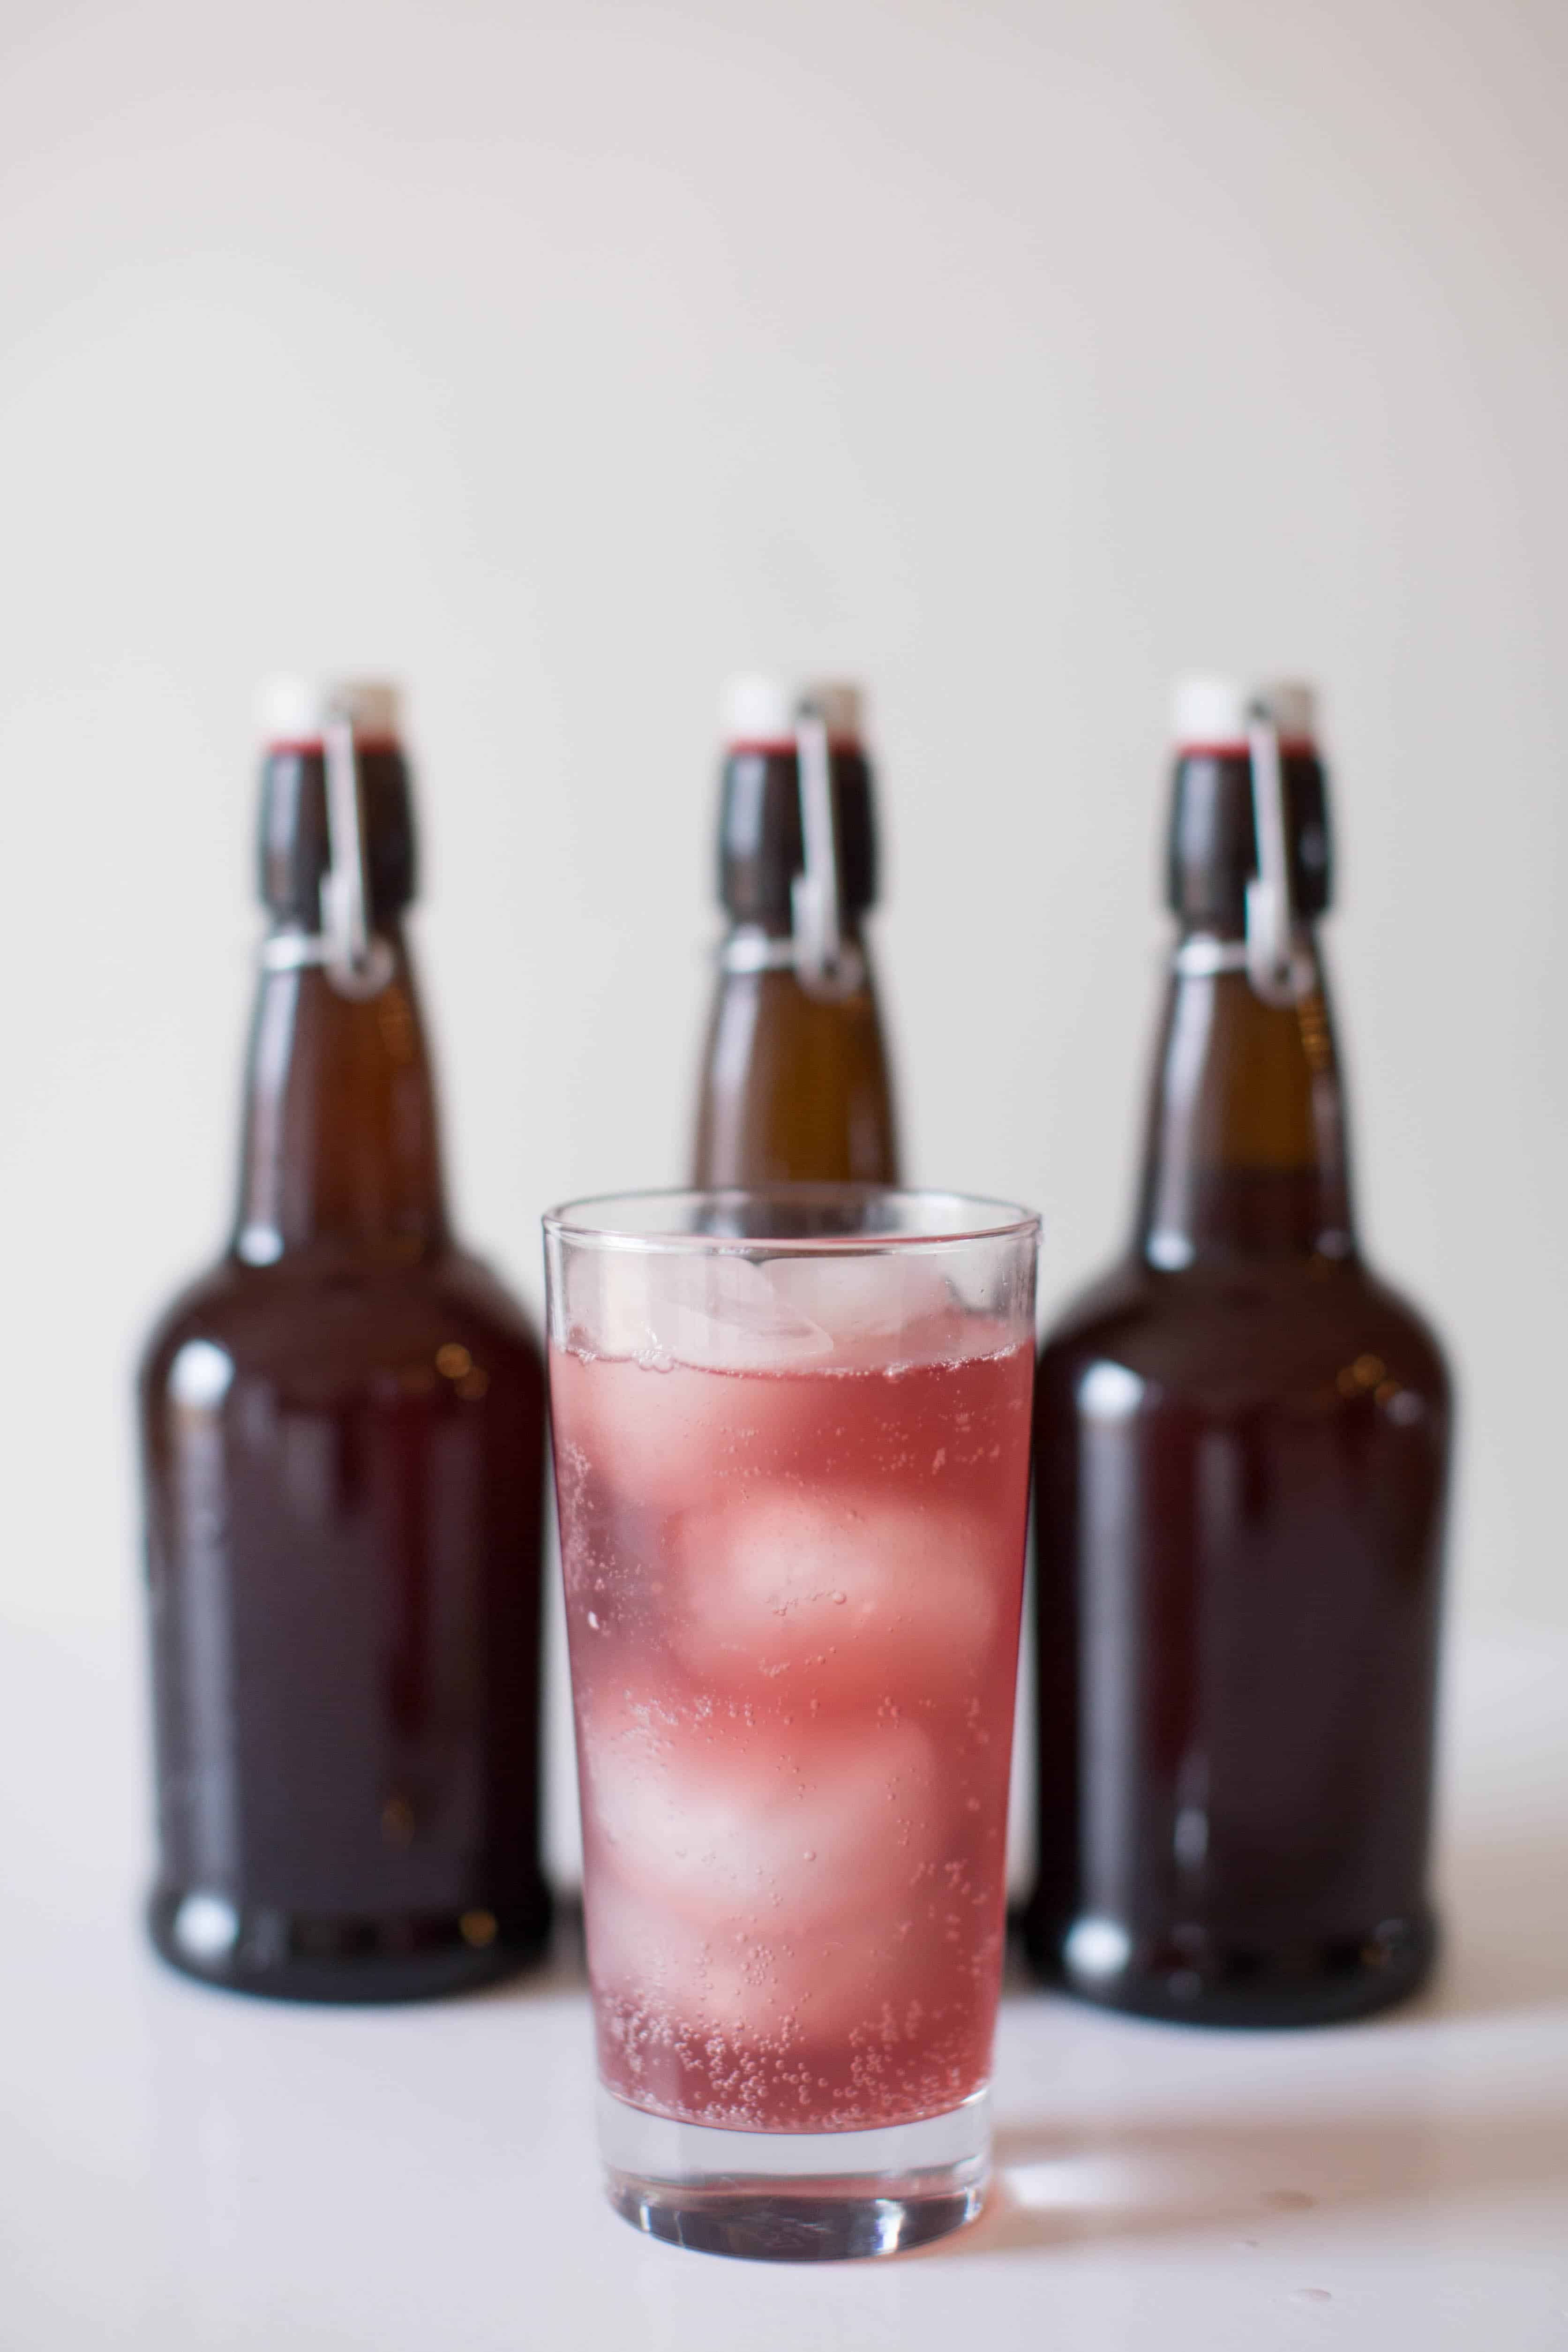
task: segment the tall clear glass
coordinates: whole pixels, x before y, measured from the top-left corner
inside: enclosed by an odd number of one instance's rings
[[[892,2252],[953,2229],[980,2210],[990,2164],[987,2090],[1003,1955],[1006,1806],[1029,1465],[1037,1219],[1029,1212],[954,1195],[852,1186],[791,1186],[775,1191],[640,1194],[574,1203],[545,1218],[552,1408],[583,1812],[586,1935],[601,2076],[600,2136],[612,2203],[648,2233],[715,2252],[807,2261]]]

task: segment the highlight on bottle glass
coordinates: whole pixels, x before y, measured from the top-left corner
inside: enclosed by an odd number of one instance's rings
[[[583,1815],[585,1927],[600,2076],[600,2141],[612,2203],[648,2233],[710,2252],[807,2261],[891,2252],[940,2235],[979,2211],[990,2164],[987,2090],[1003,1956],[1006,1807],[1026,1511],[1038,1220],[1028,1211],[951,1194],[802,1184],[768,1191],[647,1193],[573,1203],[546,1216],[550,1386]]]

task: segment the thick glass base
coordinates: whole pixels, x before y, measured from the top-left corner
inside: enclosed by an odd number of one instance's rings
[[[1227,2028],[1290,2028],[1345,2022],[1380,2011],[1415,1993],[1430,1972],[1438,1945],[1436,1922],[1430,1912],[1380,1922],[1363,1935],[1271,1950],[1183,1938],[1179,1930],[1160,1944],[1138,1944],[1115,1922],[1091,1917],[1045,1926],[1027,1909],[1017,1923],[1031,1968],[1044,1980],[1095,2004],[1157,2020]]]
[[[984,2201],[990,2168],[989,2092],[983,2090],[946,2115],[881,2129],[811,2134],[732,2131],[675,2122],[637,2109],[600,2088],[599,2137],[611,2203],[621,2215],[649,2235],[694,2250],[754,2260],[818,2262],[889,2254],[928,2242],[975,2218]]]
[[[147,1916],[150,1937],[161,1958],[183,1973],[222,1989],[270,1998],[316,2002],[391,2002],[435,1998],[480,1988],[518,1973],[542,1956],[550,1928],[550,1899],[542,1885],[535,1900],[519,1908],[372,1917],[304,1916],[264,1906],[244,1906],[210,1893],[156,1888],[149,1900]]]

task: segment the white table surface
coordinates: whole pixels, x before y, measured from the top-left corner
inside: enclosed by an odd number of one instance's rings
[[[10,1633],[0,1648],[0,1782],[5,1865],[0,1937],[0,2343],[7,2352],[258,2347],[268,2352],[494,2352],[581,2346],[759,2352],[821,2347],[1270,2352],[1271,2347],[1522,2352],[1568,2344],[1568,1643],[1525,1633],[1469,1643],[1451,1676],[1443,1885],[1449,1945],[1437,1988],[1384,2020],[1329,2032],[1229,2034],[1112,2019],[1026,1990],[1007,2000],[997,2053],[998,2181],[985,2216],[945,2244],[887,2262],[795,2270],[702,2258],[644,2241],[600,2202],[592,2136],[590,2043],[584,1990],[568,1969],[468,2000],[379,2011],[312,2010],[237,2000],[180,1981],[144,1951],[135,1916],[145,1845],[139,1662],[133,1643]]]

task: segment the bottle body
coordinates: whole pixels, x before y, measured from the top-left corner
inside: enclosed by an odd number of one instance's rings
[[[1435,1947],[1427,1874],[1449,1387],[1440,1352],[1420,1318],[1352,1259],[1163,1271],[1133,1258],[1067,1313],[1042,1349],[1036,1393],[1036,1490],[1040,1864],[1025,1933],[1035,1960],[1081,1995],[1146,2014],[1226,2024],[1327,2021],[1384,2005],[1421,1981]]]
[[[342,819],[330,826],[323,747],[310,741],[273,748],[264,771],[262,878],[275,926],[265,947],[249,1057],[239,1208],[228,1253],[167,1312],[148,1342],[140,1373],[160,1859],[148,1914],[156,1948],[186,1972],[239,1990],[320,2000],[415,1998],[491,1980],[534,1957],[546,1936],[550,1903],[539,1865],[538,1746],[544,1384],[542,1349],[521,1308],[451,1237],[444,1202],[433,1081],[400,918],[414,887],[406,771],[394,741],[345,747],[371,933],[359,966],[339,971],[313,920],[342,856]]]
[[[731,927],[723,944],[703,1052],[690,1178],[700,1187],[748,1186],[790,1181],[899,1182],[899,1159],[892,1079],[863,921],[876,898],[877,856],[871,772],[858,736],[858,695],[846,687],[809,689],[798,699],[764,681],[742,681],[723,771],[719,856],[720,895]]]
[[[538,1861],[538,1711],[543,1374],[539,1347],[523,1317],[478,1263],[449,1248],[416,1268],[248,1266],[231,1257],[185,1296],[153,1336],[141,1375],[161,1859],[150,1916],[157,1948],[178,1967],[235,1988],[310,1999],[413,1998],[493,1979],[538,1953],[550,1911]]]
[[[1420,1983],[1436,1944],[1428,1872],[1440,1591],[1451,1403],[1444,1356],[1422,1318],[1368,1271],[1354,1243],[1341,1075],[1313,922],[1329,900],[1324,778],[1310,742],[1281,750],[1272,736],[1257,749],[1275,799],[1276,881],[1294,919],[1281,953],[1259,965],[1253,925],[1262,785],[1246,741],[1184,752],[1177,766],[1170,897],[1183,924],[1155,1067],[1140,1212],[1127,1258],[1059,1318],[1040,1355],[1035,1412],[1039,1873],[1023,1923],[1035,1964],[1084,1997],[1148,2015],[1227,2025],[1323,2022],[1381,2007]]]

